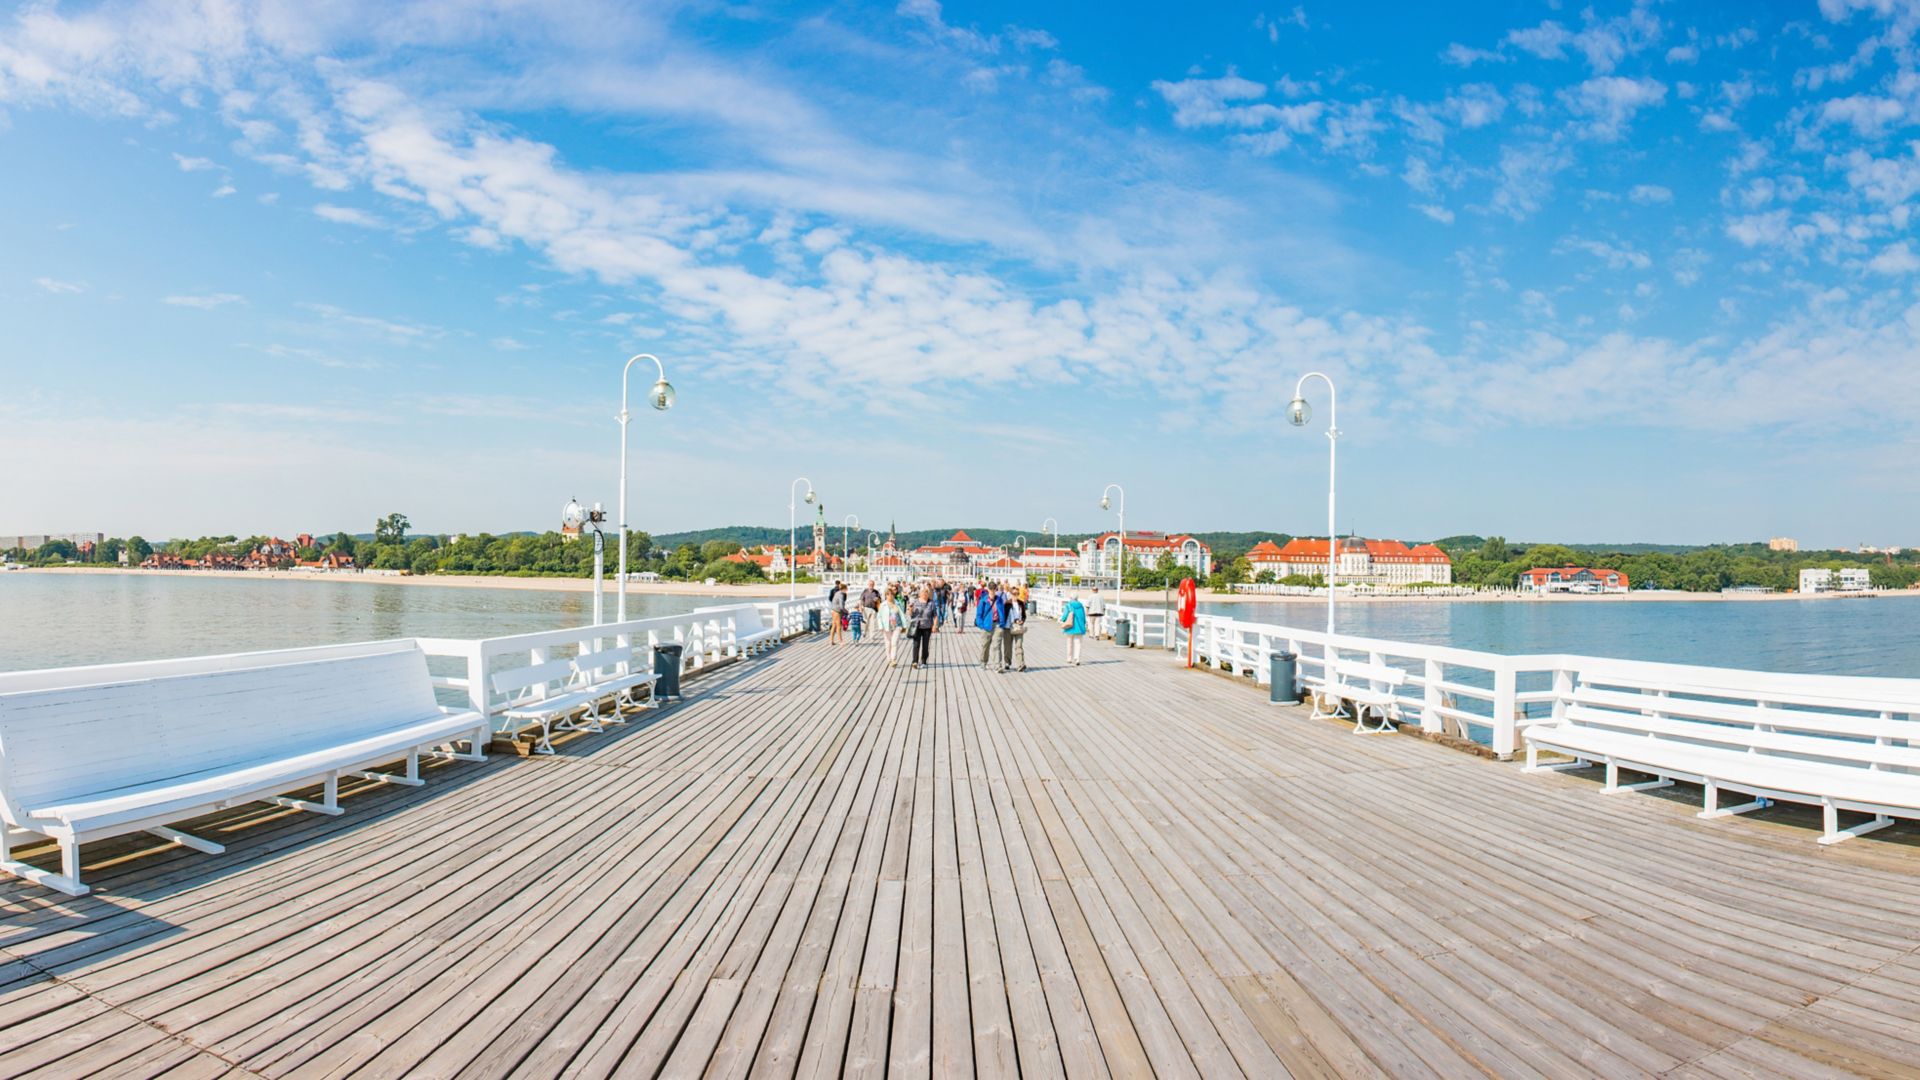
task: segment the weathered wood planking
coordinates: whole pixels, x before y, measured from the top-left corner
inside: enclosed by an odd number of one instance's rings
[[[1028,674],[982,673],[974,634],[939,634],[930,671],[885,667],[881,649],[805,641],[700,678],[687,701],[633,727],[563,740],[558,757],[434,765],[429,788],[364,790],[341,819],[253,806],[194,824],[230,849],[214,858],[129,838],[85,849],[95,896],[71,901],[19,883],[0,887],[0,1075],[863,1075],[1220,1076],[1920,1075],[1920,830],[1906,824],[1838,848],[1818,848],[1810,814],[1790,809],[1703,823],[1682,796],[1602,799],[1582,775],[1535,776],[1406,736],[1356,737],[1221,676],[1182,671],[1166,654],[1089,646],[1087,666],[1066,669],[1053,631],[1030,634]]]

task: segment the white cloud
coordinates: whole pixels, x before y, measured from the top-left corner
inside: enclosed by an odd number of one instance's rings
[[[385,225],[380,219],[360,209],[323,203],[315,206],[312,211],[316,216],[331,222],[365,228],[381,228]]]
[[[233,195],[237,193],[237,189],[231,184],[223,184],[211,193],[211,197],[216,198],[225,198]]]
[[[1584,134],[1602,141],[1615,141],[1624,135],[1626,127],[1639,110],[1658,107],[1665,99],[1666,85],[1649,78],[1629,78],[1617,76],[1602,76],[1587,80],[1560,93],[1560,98],[1571,112],[1588,120],[1584,127]]]
[[[1413,207],[1424,215],[1439,223],[1451,225],[1455,220],[1454,212],[1442,206],[1429,204],[1417,204]]]
[[[1699,50],[1697,46],[1690,44],[1670,48],[1667,52],[1665,58],[1668,63],[1677,64],[1691,64],[1697,62],[1699,55]]]
[[[1560,252],[1577,251],[1586,253],[1602,261],[1609,269],[1618,270],[1630,269],[1643,270],[1650,268],[1652,263],[1650,256],[1628,245],[1568,236],[1557,244],[1555,250]]]
[[[1632,187],[1627,196],[1632,201],[1643,205],[1660,204],[1671,202],[1673,198],[1672,191],[1664,186],[1652,184],[1639,184]]]
[[[1856,95],[1824,102],[1820,109],[1820,124],[1849,124],[1856,134],[1864,138],[1878,138],[1884,135],[1889,127],[1900,123],[1907,116],[1907,109],[1901,102],[1890,98],[1867,95]]]
[[[209,159],[200,157],[188,157],[174,152],[173,157],[181,170],[188,172],[211,170],[218,168],[217,164]]]
[[[238,294],[228,293],[215,293],[196,295],[176,295],[164,297],[162,302],[168,305],[203,310],[210,310],[229,305],[244,302],[244,297]]]
[[[1517,221],[1529,217],[1543,206],[1551,193],[1554,177],[1572,164],[1571,154],[1563,147],[1548,143],[1508,146],[1502,149],[1496,175],[1496,186],[1490,201],[1490,208]]]
[[[43,290],[49,293],[60,295],[78,294],[86,291],[87,287],[84,283],[72,282],[43,276],[35,279],[35,283]]]
[[[1876,273],[1888,275],[1908,275],[1920,269],[1920,257],[1911,251],[1907,242],[1902,241],[1887,246],[1867,263],[1867,268]]]

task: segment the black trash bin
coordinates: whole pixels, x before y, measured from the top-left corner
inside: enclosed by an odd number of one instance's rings
[[[1113,634],[1113,644],[1117,647],[1126,648],[1131,647],[1131,621],[1123,617],[1114,619]]]
[[[818,633],[821,629],[821,609],[817,608],[812,608],[807,611],[807,631],[810,633]]]
[[[1301,699],[1297,682],[1297,654],[1290,652],[1275,652],[1270,655],[1270,701],[1274,703],[1296,703]]]
[[[661,643],[653,647],[655,683],[653,692],[656,700],[681,699],[680,678],[682,668],[683,646],[678,643]]]

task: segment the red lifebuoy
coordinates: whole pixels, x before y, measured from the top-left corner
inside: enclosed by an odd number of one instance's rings
[[[1197,587],[1193,578],[1187,578],[1182,581],[1179,587],[1179,598],[1178,619],[1182,627],[1191,630],[1195,622],[1197,602]]]

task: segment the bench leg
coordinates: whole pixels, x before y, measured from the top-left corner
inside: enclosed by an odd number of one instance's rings
[[[1313,709],[1309,719],[1347,719],[1350,715],[1346,710],[1343,702],[1336,697],[1332,698],[1334,705],[1333,711],[1327,711],[1325,706],[1330,697],[1324,689],[1318,693],[1313,695]]]
[[[541,723],[542,733],[540,741],[534,748],[533,752],[542,755],[554,755],[556,751],[551,742],[551,721],[543,719]]]
[[[1772,805],[1771,800],[1761,797],[1748,802],[1734,806],[1722,807],[1718,805],[1719,785],[1709,780],[1704,787],[1703,810],[1696,815],[1701,818],[1708,819],[1737,815],[1765,808]]]
[[[1397,732],[1397,726],[1393,723],[1390,710],[1384,707],[1355,704],[1356,723],[1353,734],[1367,734]],[[1370,710],[1376,718],[1376,727],[1366,727],[1366,718]]]
[[[78,842],[70,839],[60,840],[63,873],[53,873],[12,858],[10,837],[6,826],[0,824],[0,871],[73,897],[88,895],[91,890],[79,880]]]
[[[447,760],[472,761],[485,761],[485,747],[491,738],[491,726],[484,726],[476,729],[467,739],[470,745],[469,751],[464,753],[450,749],[431,748],[426,751],[430,756]]]
[[[1606,766],[1606,781],[1601,794],[1612,794],[1668,787],[1675,783],[1670,779],[1659,779],[1625,785],[1618,784],[1618,765],[1609,761]]]
[[[339,816],[344,813],[337,800],[337,777],[330,776],[323,782],[323,801],[319,803],[296,799],[286,796],[274,796],[264,800],[272,804],[305,811],[325,814],[331,816]]]
[[[1838,810],[1831,800],[1823,800],[1823,814],[1825,833],[1818,842],[1823,845],[1832,845],[1853,837],[1879,830],[1893,824],[1893,819],[1888,815],[1874,814],[1872,820],[1846,829],[1839,829],[1838,824]]]
[[[217,855],[225,852],[224,846],[215,842],[194,836],[166,826],[154,826],[144,830],[152,835],[169,840],[182,846],[207,854]]]
[[[1538,760],[1538,748],[1530,744],[1527,753],[1527,762],[1521,771],[1526,772],[1561,771],[1587,767],[1588,763],[1585,759],[1576,757],[1569,761],[1540,764]]]
[[[359,778],[379,783],[418,787],[424,786],[425,780],[415,775],[405,775],[372,771],[355,771],[349,775]],[[410,767],[409,771],[413,772],[414,768]]]

